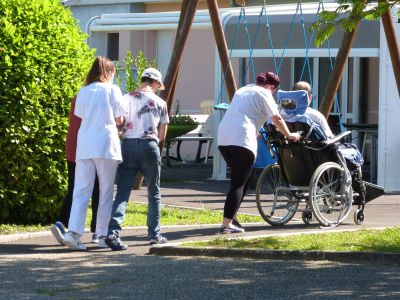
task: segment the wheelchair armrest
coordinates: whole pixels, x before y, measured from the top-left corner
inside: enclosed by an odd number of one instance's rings
[[[321,141],[321,144],[324,145],[324,148],[329,145],[333,144],[339,141],[350,134],[351,134],[351,131],[346,131],[337,135],[332,138],[329,138],[323,141]]]

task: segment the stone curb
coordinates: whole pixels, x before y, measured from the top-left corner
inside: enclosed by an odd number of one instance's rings
[[[316,260],[320,261],[325,260],[344,262],[366,262],[382,264],[393,264],[400,265],[400,254],[396,253],[368,252],[345,252],[323,251],[317,251],[275,250],[253,249],[237,249],[206,247],[192,247],[155,245],[149,249],[149,254],[152,254],[166,256],[201,256],[241,258],[262,259],[274,259],[297,260]]]
[[[3,243],[13,242],[19,240],[23,239],[27,239],[37,237],[42,237],[49,236],[51,235],[50,231],[42,231],[38,232],[23,233],[4,235],[0,235],[0,244]]]

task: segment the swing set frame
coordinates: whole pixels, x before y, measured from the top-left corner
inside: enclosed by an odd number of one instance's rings
[[[164,82],[166,89],[161,93],[161,97],[167,101],[168,109],[170,113],[181,59],[196,12],[199,0],[183,0],[173,52]],[[229,101],[232,99],[237,87],[233,70],[229,57],[228,48],[218,8],[217,0],[207,0],[207,4],[209,12],[216,44],[221,62],[222,68],[226,68],[225,83]],[[335,60],[335,63],[325,92],[325,96],[320,109],[326,118],[330,112],[336,96],[345,66],[348,57],[356,35],[358,27],[351,32],[346,32],[343,38],[341,46]],[[400,95],[400,58],[398,45],[392,18],[390,10],[382,16],[386,38],[396,78],[397,87]],[[245,1],[242,1],[242,6],[245,7]],[[386,0],[378,0],[381,2],[386,2]]]

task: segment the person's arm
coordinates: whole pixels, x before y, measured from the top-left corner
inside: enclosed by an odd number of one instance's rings
[[[168,125],[167,123],[163,124],[160,124],[158,130],[158,134],[159,142],[163,141],[165,140],[167,131]]]
[[[280,114],[279,114],[272,116],[272,121],[279,131],[290,140],[293,141],[298,141],[301,137],[299,133],[291,133],[286,124],[286,123]]]
[[[123,116],[122,116],[115,118],[116,126],[119,127],[123,124]]]
[[[122,131],[123,121],[124,123],[123,114],[127,112],[128,107],[127,106],[127,101],[122,95],[121,91],[119,87],[115,85],[112,85],[112,89],[113,105],[114,114],[116,125],[118,129],[119,133]]]
[[[123,120],[124,122],[123,117],[124,116],[120,116],[120,117],[115,118],[116,125],[118,132],[118,136],[121,137],[123,133],[123,125],[124,127]]]

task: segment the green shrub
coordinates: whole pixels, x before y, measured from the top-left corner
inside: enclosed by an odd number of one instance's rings
[[[93,53],[85,43],[86,36],[81,32],[69,9],[62,8],[58,0],[0,0],[0,158],[0,222],[24,224],[35,223],[45,224],[53,221],[66,191],[65,137],[71,98],[78,91],[93,60]]]

